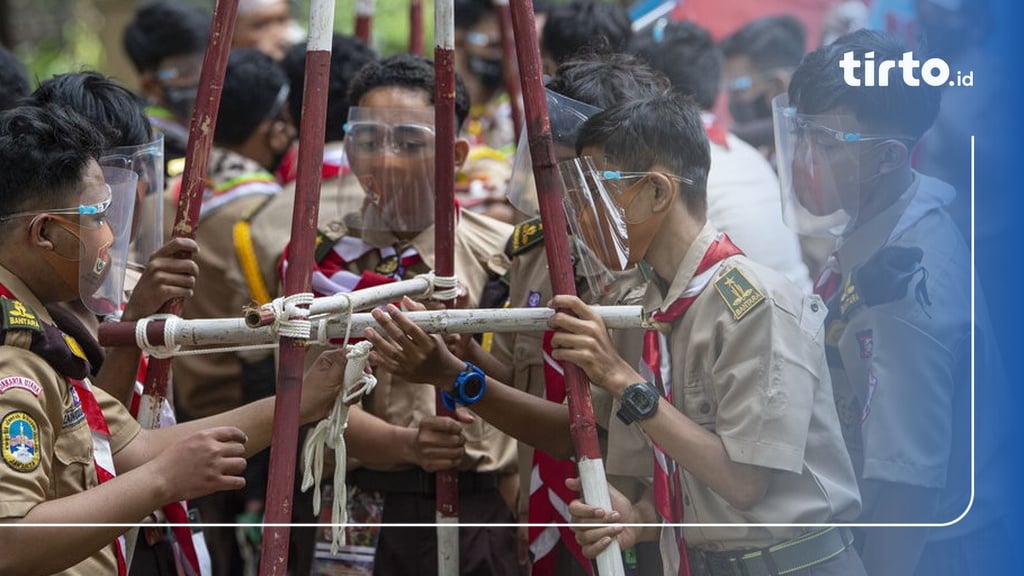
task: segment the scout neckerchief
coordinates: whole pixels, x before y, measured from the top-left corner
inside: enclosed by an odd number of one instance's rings
[[[585,558],[572,530],[567,525],[572,521],[567,511],[569,503],[577,496],[565,486],[565,479],[577,476],[574,462],[570,460],[559,460],[536,448],[533,456],[528,515],[529,524],[528,531],[529,544],[533,559],[532,576],[556,576],[559,543],[565,547],[588,574],[592,574],[591,562]],[[560,404],[564,402],[567,395],[563,365],[552,357],[551,339],[554,331],[546,331],[542,341],[544,361],[545,399]],[[551,526],[559,523],[563,526]]]
[[[66,378],[71,386],[72,396],[78,399],[91,432],[93,447],[93,461],[96,472],[98,483],[102,484],[115,476],[115,472],[110,445],[110,434],[108,426],[97,401],[86,380],[80,380],[74,377],[87,378],[89,371],[89,365],[75,340],[59,331],[57,327],[40,322],[40,332],[34,336],[30,350],[40,356],[56,371]],[[115,557],[118,569],[118,576],[126,576],[127,568],[124,555],[125,544],[123,535],[117,538],[113,544]],[[17,297],[5,286],[0,283],[0,297],[17,302]]]
[[[354,236],[344,236],[333,242],[326,235],[320,234],[317,239],[318,247],[311,279],[312,292],[318,297],[334,295],[394,282],[403,279],[410,268],[422,262],[422,258],[413,246],[408,246],[400,252],[393,246],[378,248]],[[375,250],[380,258],[373,270],[365,270],[360,273],[351,272],[348,266]],[[283,280],[287,268],[290,247],[290,243],[283,252],[279,269],[279,277]],[[325,245],[331,248],[322,252],[320,247]]]
[[[233,152],[221,149],[213,149],[211,155],[207,179],[200,211],[200,221],[220,208],[240,198],[256,195],[268,196],[280,193],[282,188],[273,175],[262,168],[257,162]],[[184,179],[178,179],[173,185],[175,203],[179,199]]]
[[[351,170],[343,147],[325,149],[321,174],[323,181],[349,174]],[[298,155],[298,146],[293,146],[286,154],[275,173],[279,181],[285,186],[297,180]]]
[[[189,525],[191,521],[188,514],[188,502],[184,500],[166,504],[161,508],[170,525],[178,551],[185,562],[182,566],[186,576],[211,576],[212,572],[211,560],[202,530],[193,530]],[[132,416],[138,419],[140,408],[145,404],[150,410],[155,403],[151,397],[146,397],[143,392],[149,365],[147,356],[143,354],[140,361],[129,410]],[[176,416],[166,397],[161,399],[158,409],[162,413],[157,421],[162,429],[176,424]]]
[[[706,135],[710,142],[727,150],[730,148],[728,142],[728,131],[724,124],[719,120],[717,116],[709,112],[702,112],[701,116]]]
[[[690,574],[688,555],[682,529],[679,525],[684,520],[683,492],[680,466],[653,441],[654,454],[653,490],[656,509],[666,523],[678,525],[673,527],[680,560],[678,574],[682,576]],[[693,276],[679,297],[666,308],[654,312],[651,317],[654,321],[669,324],[677,322],[697,299],[717,272],[725,259],[742,253],[725,234],[719,233],[705,252]],[[664,352],[669,350],[668,335],[654,330],[645,332],[642,358],[645,365],[650,371],[667,402],[672,403],[671,355]]]

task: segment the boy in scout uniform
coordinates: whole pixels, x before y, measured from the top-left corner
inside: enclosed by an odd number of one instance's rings
[[[0,573],[125,574],[124,542],[118,538],[126,529],[113,524],[136,523],[164,504],[243,486],[244,458],[269,445],[273,415],[272,398],[211,418],[157,430],[141,430],[121,404],[88,381],[89,365],[76,341],[56,328],[44,305],[80,298],[88,305],[117,305],[118,293],[104,291],[120,280],[111,274],[123,270],[126,254],[111,240],[130,223],[130,204],[135,195],[134,172],[100,167],[97,161],[104,140],[86,121],[61,108],[22,107],[0,116],[0,157],[3,240],[0,244],[0,310],[3,331],[0,355],[0,516],[6,524],[0,557]],[[328,354],[307,374],[301,410],[304,423],[326,416],[342,379],[345,363],[342,354]],[[19,527],[23,523],[60,524],[49,527]],[[66,524],[104,524],[68,528]]]
[[[352,172],[364,189],[364,201],[344,219],[344,234],[336,239],[321,239],[311,283],[315,294],[328,295],[395,281],[431,271],[434,258],[434,152],[433,119],[434,73],[432,61],[418,56],[402,55],[369,62],[352,81],[345,147]],[[374,563],[375,574],[429,574],[435,571],[436,535],[434,530],[387,526],[396,523],[427,523],[435,521],[434,469],[405,465],[385,467],[367,465],[352,472],[350,478],[359,489],[384,493],[383,523]],[[516,469],[514,441],[480,419],[464,420],[465,455],[447,467],[460,470],[460,521],[479,523],[511,523],[515,519],[502,493]],[[468,306],[475,306],[488,277],[486,263],[493,254],[500,253],[512,227],[480,215],[459,209],[456,216],[455,243],[455,271]],[[434,389],[422,384],[399,383],[390,374],[378,373],[378,387],[362,404],[371,415],[402,428],[414,427],[435,413]],[[463,528],[460,559],[463,574],[517,574],[514,528]],[[467,116],[469,103],[461,79],[456,82],[456,114],[459,125]],[[469,143],[460,139],[455,143],[458,164],[465,158]],[[281,269],[289,264],[286,250]]]
[[[559,313],[551,320],[553,359],[577,364],[614,401],[595,403],[596,416],[609,433],[608,472],[621,467],[616,443],[641,429],[655,449],[655,463],[633,473],[652,476],[652,487],[635,503],[613,489],[613,510],[604,511],[575,500],[569,508],[575,522],[602,524],[578,526],[577,537],[587,557],[594,557],[616,537],[625,549],[640,541],[660,541],[665,574],[687,573],[713,576],[740,574],[864,574],[847,529],[763,526],[698,528],[690,523],[827,523],[853,519],[859,511],[857,485],[836,415],[822,342],[825,308],[817,296],[805,296],[784,277],[747,259],[727,238],[705,222],[709,150],[698,110],[677,95],[667,94],[617,105],[588,119],[576,140],[580,156],[561,165],[576,231],[611,271],[647,262],[654,274],[644,304],[665,330],[636,334],[626,343],[613,344],[600,318],[576,297],[558,296],[550,303],[577,316]],[[472,410],[507,432],[554,455],[569,456],[571,449],[568,408],[540,400],[491,380]],[[390,320],[381,312],[376,313],[390,339],[404,339],[401,350],[375,332],[367,332],[375,347],[373,359],[388,368],[430,365],[434,384],[449,389],[449,376],[464,366],[414,327],[393,307]],[[608,523],[652,523],[660,520],[677,526],[641,530]]]
[[[794,229],[836,238],[835,249],[815,288],[829,305],[826,344],[839,415],[865,500],[861,523],[944,523],[958,520],[968,508],[972,512],[953,527],[939,529],[875,528],[864,531],[862,558],[871,575],[995,573],[1005,560],[1000,551],[1010,546],[1003,525],[1004,505],[989,491],[971,487],[971,368],[975,359],[978,390],[990,394],[1000,381],[1000,363],[980,288],[973,316],[970,253],[948,211],[957,194],[950,185],[912,170],[911,149],[934,122],[939,109],[939,92],[931,87],[903,87],[901,78],[890,76],[888,87],[866,89],[847,87],[838,64],[845,54],[873,53],[880,60],[899,58],[907,51],[897,39],[881,33],[860,30],[810,54],[794,74],[789,91],[774,101],[779,170]],[[1008,416],[988,412],[979,422],[976,466],[997,478],[1003,451],[989,434],[993,422]],[[827,171],[816,165],[828,158]],[[972,359],[972,330],[977,344]]]

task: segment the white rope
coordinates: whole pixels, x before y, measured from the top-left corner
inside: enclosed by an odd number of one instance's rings
[[[347,347],[347,362],[342,392],[338,394],[330,416],[319,423],[308,436],[303,449],[304,457],[304,471],[301,489],[305,492],[313,486],[313,512],[318,515],[321,504],[320,488],[323,471],[325,445],[335,451],[334,491],[332,505],[332,530],[331,555],[337,554],[340,546],[344,545],[345,535],[343,527],[347,522],[347,489],[345,481],[347,452],[344,437],[344,432],[348,423],[349,406],[371,392],[376,384],[376,377],[365,372],[365,367],[372,344],[368,341],[362,341]]]
[[[312,326],[309,316],[309,307],[313,301],[314,295],[310,293],[301,293],[274,299],[269,305],[275,317],[272,329],[281,336],[297,339],[308,340],[311,334]]]
[[[177,315],[167,314],[157,314],[141,318],[136,321],[135,330],[136,343],[140,350],[154,358],[169,358],[176,355],[180,352],[180,346],[175,343],[175,336],[181,319]],[[164,345],[160,346],[150,343],[148,339],[147,328],[150,322],[164,320]]]
[[[453,276],[448,277],[438,276],[432,271],[424,274],[430,281],[432,288],[429,297],[435,300],[442,301],[454,300],[459,296],[458,283],[457,277]]]

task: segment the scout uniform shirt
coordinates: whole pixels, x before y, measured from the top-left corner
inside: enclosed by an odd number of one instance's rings
[[[856,480],[840,431],[822,343],[825,308],[818,296],[806,296],[785,278],[740,254],[726,258],[684,315],[672,324],[668,337],[673,405],[690,419],[720,437],[731,460],[773,470],[765,497],[749,510],[737,510],[685,469],[687,462],[681,462],[684,497],[683,523],[823,523],[853,520],[861,509]],[[709,551],[764,547],[791,539],[811,529],[794,527],[687,527],[683,530],[687,545]],[[654,281],[649,284],[645,310],[664,310],[683,295],[706,251],[719,233],[707,223],[685,255],[664,297]],[[616,344],[626,360],[642,366],[642,333],[621,334]],[[609,449],[608,473],[627,472],[617,455],[622,452]],[[618,409],[618,401],[598,418],[616,421],[611,412]],[[618,439],[613,427],[608,441],[614,445]]]
[[[461,209],[456,217],[455,242],[455,271],[459,282],[468,290],[468,308],[474,308],[488,278],[487,263],[493,255],[501,251],[511,231],[510,225]],[[431,385],[394,382],[390,374],[377,372],[378,382],[372,394],[363,398],[363,406],[369,412],[394,425],[405,427],[416,426],[423,417],[435,414],[435,390]],[[466,439],[464,460],[458,469],[482,473],[515,471],[515,444],[512,439],[478,417],[473,423],[462,425]],[[434,265],[434,227],[430,226],[408,242],[391,249],[369,249],[354,258],[345,258],[347,270],[357,275],[367,271],[385,275],[395,271],[395,258],[413,247],[421,260],[404,271],[403,279],[431,271]],[[362,241],[346,235],[334,245],[333,250],[345,252],[347,248]],[[311,351],[306,358],[315,358],[316,354]]]
[[[251,302],[246,285],[233,280],[238,276],[228,273],[238,267],[232,236],[234,224],[268,196],[278,194],[281,188],[271,175],[254,161],[224,149],[213,149],[211,155],[207,189],[204,196],[196,239],[201,249],[194,257],[200,268],[193,296],[185,301],[182,318],[212,318],[241,317],[245,306]],[[241,367],[237,352],[175,357],[173,362],[175,399],[193,419],[220,413],[241,405]],[[164,212],[170,223],[164,230],[172,231],[179,181],[172,185],[166,198],[169,204]]]
[[[947,486],[947,480],[969,472],[969,429],[961,427],[954,433],[955,413],[963,409],[960,419],[966,422],[969,399],[965,394],[969,383],[971,315],[971,272],[968,248],[945,209],[956,194],[946,183],[915,173],[914,182],[894,204],[839,241],[834,263],[842,277],[839,290],[829,302],[829,328],[826,340],[838,411],[859,478],[937,489]],[[866,273],[880,265],[879,254],[907,248],[920,248],[919,260],[903,270],[890,270],[883,275]],[[958,494],[943,494],[961,500],[941,518],[905,520],[950,522],[965,509],[970,490],[969,478],[959,478]],[[873,494],[864,491],[865,511],[870,519]]]
[[[94,462],[92,433],[83,413],[79,397],[68,380],[40,357],[12,341],[30,338],[30,333],[16,330],[7,333],[5,343],[0,349],[0,433],[4,463],[0,463],[0,519],[22,518],[39,503],[76,494],[99,485]],[[121,404],[94,385],[92,390],[109,426],[111,454],[117,454],[139,434],[140,427]],[[34,315],[39,322],[54,325],[44,307],[21,280],[0,265],[0,283],[11,291],[26,310],[16,310],[4,315],[26,312]],[[118,574],[113,546],[107,545],[80,563],[60,573],[69,576],[93,576],[99,574]]]

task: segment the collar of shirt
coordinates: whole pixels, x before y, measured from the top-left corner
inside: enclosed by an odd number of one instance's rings
[[[880,249],[888,243],[890,237],[901,217],[907,209],[920,187],[921,177],[915,171],[913,182],[895,202],[873,218],[854,229],[849,235],[837,240],[838,261],[840,268],[840,272],[844,275],[867,260]]]
[[[55,324],[52,318],[45,307],[23,281],[2,265],[0,265],[0,283],[8,288],[15,296],[20,301],[29,308],[44,322],[51,325]]]
[[[719,233],[717,229],[709,223],[705,223],[698,235],[685,254],[673,279],[665,295],[658,305],[658,309],[663,311],[683,294],[708,249]],[[655,287],[656,283],[652,282],[650,286]]]

